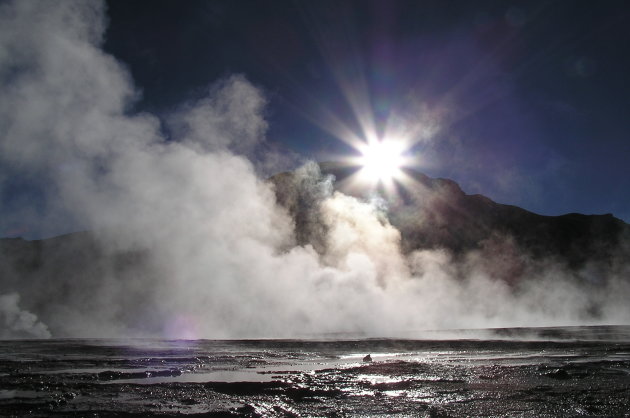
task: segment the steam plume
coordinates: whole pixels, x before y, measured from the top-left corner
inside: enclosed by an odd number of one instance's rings
[[[47,338],[51,336],[47,326],[38,320],[37,316],[27,311],[20,309],[19,304],[19,295],[15,293],[0,295],[0,323],[3,325],[0,329],[0,338],[4,339],[13,338]]]

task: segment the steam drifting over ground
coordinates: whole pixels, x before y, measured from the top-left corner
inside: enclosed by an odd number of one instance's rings
[[[38,289],[25,289],[20,296],[34,305],[48,305],[48,315],[41,318],[56,336],[155,336],[196,338],[308,336],[328,332],[363,332],[369,335],[398,335],[420,329],[588,323],[594,302],[599,308],[598,322],[628,323],[630,311],[624,297],[630,289],[622,277],[610,277],[608,288],[587,295],[562,269],[551,264],[539,270],[517,290],[489,275],[485,260],[472,254],[464,262],[454,262],[446,251],[423,251],[401,254],[399,231],[389,224],[378,207],[332,190],[331,179],[321,175],[314,163],[299,168],[296,185],[310,196],[319,245],[297,245],[292,221],[285,209],[276,204],[273,186],[257,174],[265,159],[250,160],[264,148],[266,100],[262,92],[241,75],[232,75],[208,87],[208,97],[183,105],[164,121],[151,114],[129,114],[128,110],[138,93],[125,67],[101,50],[106,21],[103,3],[72,1],[54,2],[16,1],[0,5],[0,167],[0,181],[15,176],[38,181],[42,204],[29,221],[44,232],[67,226],[95,231],[99,244],[110,253],[148,250],[145,269],[121,280],[114,268],[105,270],[96,285],[89,279],[64,284],[73,288],[64,298],[53,299]],[[19,311],[16,293],[0,297],[0,315],[18,311],[20,326],[2,337],[27,332],[30,336],[48,337],[48,328],[29,313]],[[166,139],[161,124],[168,124],[175,138]],[[0,207],[3,217],[15,208]],[[66,278],[57,276],[60,287]],[[16,289],[0,289],[3,294]]]
[[[2,327],[0,330],[0,338],[49,338],[51,335],[47,327],[38,320],[37,316],[27,311],[20,309],[19,304],[19,295],[15,293],[0,295],[0,323]]]

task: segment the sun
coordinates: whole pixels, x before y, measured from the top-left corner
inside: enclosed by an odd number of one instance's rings
[[[400,142],[393,140],[382,139],[373,141],[365,145],[360,151],[362,155],[359,159],[359,163],[362,167],[361,174],[366,178],[374,182],[389,182],[393,179],[397,178],[401,173],[401,167],[405,165],[404,148]]]

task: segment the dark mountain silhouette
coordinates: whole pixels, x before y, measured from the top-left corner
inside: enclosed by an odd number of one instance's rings
[[[130,318],[141,309],[137,301],[145,299],[154,289],[139,285],[141,278],[156,273],[151,270],[151,264],[146,262],[148,255],[146,251],[124,251],[107,247],[93,232],[78,232],[40,240],[25,240],[21,238],[0,238],[0,294],[16,292],[21,296],[20,308],[35,313],[41,318],[46,318],[46,322],[50,329],[56,331],[65,327],[64,323],[75,312],[88,311],[100,311],[114,300],[116,304],[123,307]]]
[[[386,215],[390,223],[401,232],[401,246],[404,252],[426,249],[446,249],[457,257],[476,251],[483,251],[486,257],[527,257],[531,259],[559,262],[573,270],[588,268],[608,269],[615,264],[626,260],[629,254],[630,226],[611,214],[599,215],[587,215],[572,213],[559,216],[542,216],[513,205],[499,204],[480,194],[469,195],[463,192],[457,183],[449,179],[433,178],[414,170],[406,170],[406,175],[415,181],[406,187],[398,187],[394,197],[388,197]],[[314,203],[308,178],[298,178],[294,172],[277,174],[270,180],[275,184],[278,201],[287,208],[296,221],[296,234],[299,244],[312,243],[317,250],[322,244],[318,242],[321,225],[313,221]],[[345,183],[358,168],[323,162],[320,166],[322,174],[333,176],[335,189],[359,198],[368,197],[371,192]]]

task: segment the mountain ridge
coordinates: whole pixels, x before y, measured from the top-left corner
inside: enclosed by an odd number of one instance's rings
[[[566,263],[571,269],[580,269],[591,263],[610,265],[616,257],[627,255],[630,238],[630,225],[610,214],[594,215],[571,213],[556,216],[540,215],[517,206],[498,203],[481,194],[466,194],[454,180],[440,178],[433,178],[414,170],[406,169],[404,174],[415,181],[408,187],[397,187],[397,196],[388,200],[387,218],[389,222],[401,232],[401,248],[407,253],[417,250],[430,249],[445,249],[457,255],[480,249],[491,240],[513,240],[518,249],[537,259],[553,259]],[[296,223],[298,242],[303,244],[312,239],[303,229],[309,227],[303,225],[304,212],[313,209],[305,208],[310,202],[295,195],[300,186],[295,181],[295,172],[287,172],[271,177],[270,181],[274,184],[279,203],[288,208]],[[364,188],[343,185],[358,168],[334,163],[319,163],[321,174],[331,176],[335,179],[333,189],[364,200],[370,193]]]

